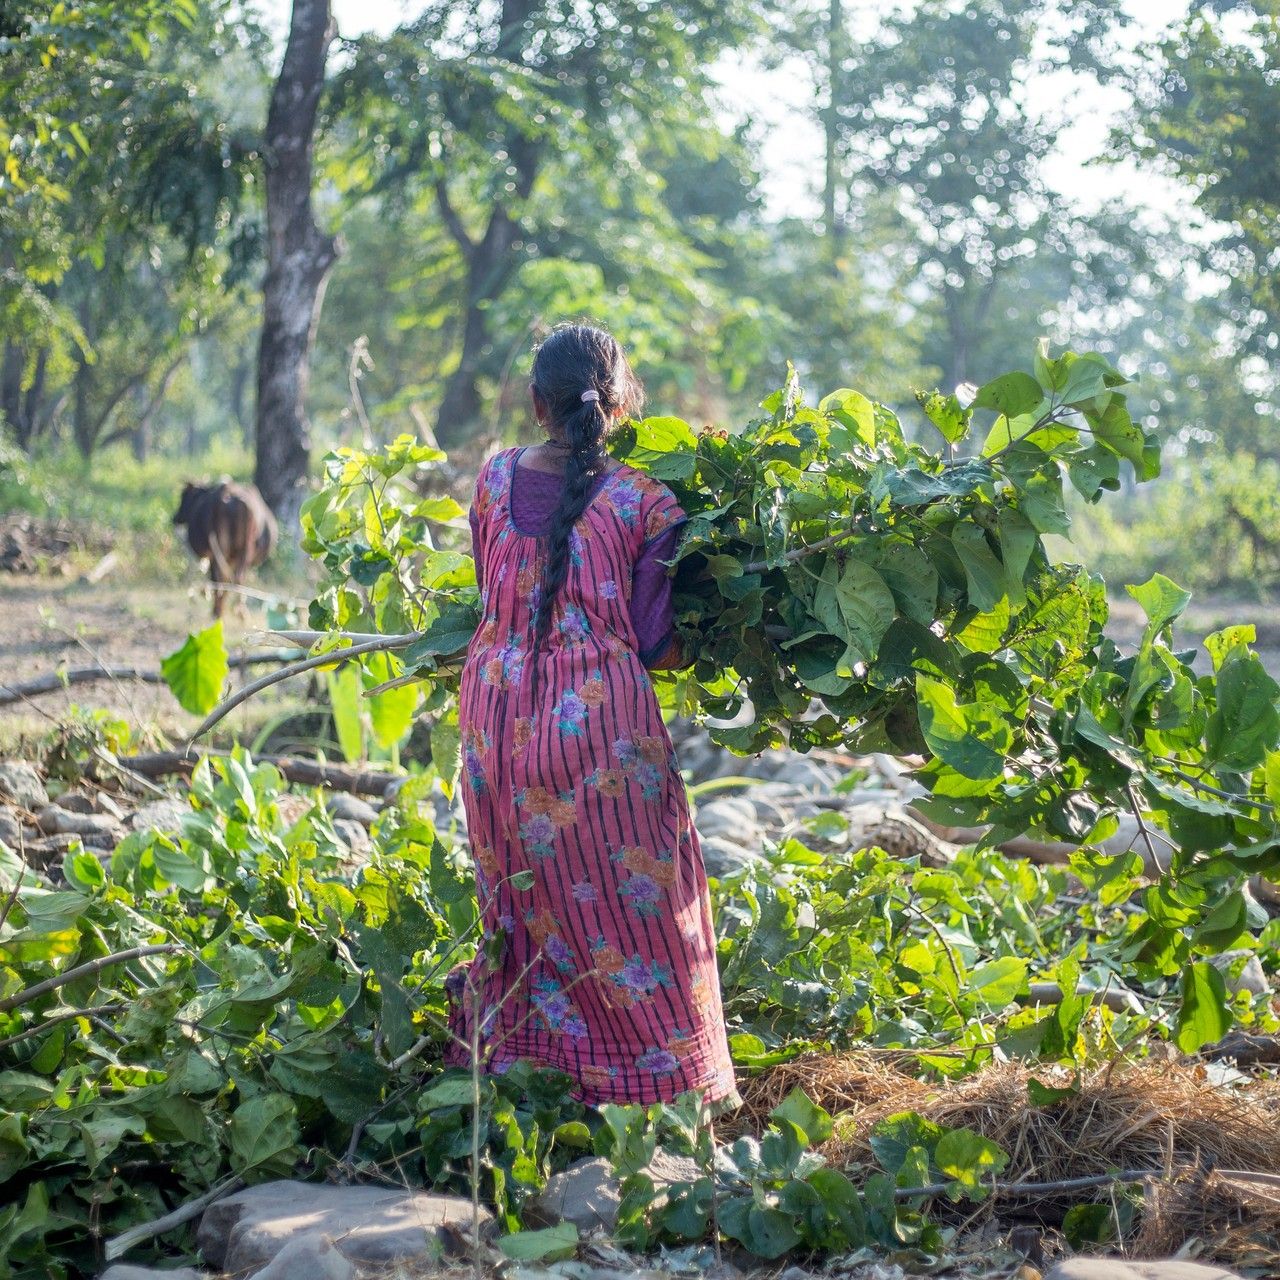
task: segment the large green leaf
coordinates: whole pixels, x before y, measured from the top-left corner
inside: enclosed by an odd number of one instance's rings
[[[1181,1051],[1191,1055],[1205,1045],[1221,1039],[1232,1026],[1232,1017],[1227,1004],[1225,981],[1220,971],[1208,962],[1196,962],[1185,967],[1179,981],[1181,1001],[1175,1024],[1175,1042]]]
[[[1206,744],[1210,759],[1220,768],[1242,773],[1262,763],[1268,751],[1274,749],[1280,736],[1280,714],[1276,706],[1280,685],[1266,672],[1257,656],[1242,649],[1235,649],[1218,672],[1216,693],[1217,705],[1209,720],[1206,735]]]
[[[229,672],[228,657],[220,618],[205,630],[189,635],[182,646],[161,661],[161,675],[181,706],[193,715],[207,715],[218,703]]]
[[[497,1247],[507,1258],[522,1262],[538,1262],[555,1261],[573,1257],[577,1250],[578,1240],[578,1229],[573,1223],[562,1222],[552,1227],[536,1230],[523,1230],[498,1238]]]
[[[273,1177],[284,1177],[291,1173],[295,1162],[302,1154],[296,1107],[293,1099],[284,1093],[266,1093],[250,1099],[236,1108],[229,1122],[230,1158],[232,1167],[250,1182],[261,1182]]]
[[[875,447],[875,423],[874,406],[866,396],[855,390],[844,388],[830,393],[819,402],[819,409],[853,431],[862,442],[869,447]]]
[[[985,613],[993,610],[1007,594],[1006,574],[1003,566],[988,545],[983,528],[975,524],[960,524],[953,531],[951,541],[963,566],[966,577],[969,600],[976,609]]]
[[[454,655],[466,649],[479,623],[479,610],[473,605],[450,601],[442,605],[437,616],[428,626],[423,636],[403,652],[406,666],[411,668],[429,657]]]
[[[1044,394],[1038,382],[1029,373],[1014,371],[999,376],[981,387],[974,398],[972,407],[993,410],[1009,418],[1029,414],[1040,406],[1044,399]]]
[[[968,1128],[948,1130],[937,1142],[933,1156],[934,1162],[943,1174],[957,1183],[974,1199],[982,1198],[989,1191],[982,1182],[991,1180],[1005,1168],[1008,1162],[1008,1154],[997,1144]]]
[[[1001,775],[1005,766],[1005,757],[1012,745],[1012,732],[1008,724],[990,707],[959,703],[952,688],[943,682],[919,675],[916,680],[917,698],[921,730],[931,751],[958,772],[974,780],[994,779]]]
[[[350,763],[362,760],[365,754],[364,706],[362,696],[363,685],[359,666],[349,661],[335,671],[326,672],[326,681],[335,730],[344,758]]]

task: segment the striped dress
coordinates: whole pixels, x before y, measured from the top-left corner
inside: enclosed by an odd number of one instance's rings
[[[541,541],[512,520],[511,491],[519,448],[491,457],[478,477],[473,505],[474,551],[482,584],[482,622],[468,650],[461,685],[462,789],[483,920],[483,941],[475,960],[452,978],[451,1031],[470,1045],[477,1022],[485,1069],[498,1072],[522,1058],[571,1075],[582,1100],[648,1103],[698,1088],[709,1102],[734,1098],[734,1079],[723,1022],[707,881],[676,757],[638,647],[628,607],[633,567],[649,543],[686,519],[669,488],[630,466],[606,475],[571,534],[569,570],[539,656],[536,690],[530,657],[541,572]],[[454,1064],[469,1063],[470,1053],[453,1043],[447,1055]]]

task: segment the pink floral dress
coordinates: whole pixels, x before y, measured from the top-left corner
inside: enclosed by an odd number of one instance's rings
[[[483,919],[483,942],[475,961],[452,982],[451,1030],[470,1044],[476,1015],[488,1070],[502,1071],[517,1059],[532,1060],[573,1076],[583,1101],[653,1102],[699,1088],[709,1102],[733,1097],[734,1077],[724,1027],[707,881],[672,742],[661,717],[648,671],[639,659],[628,609],[632,570],[646,543],[686,518],[667,486],[626,465],[606,476],[571,535],[569,567],[541,653],[535,694],[530,654],[541,573],[541,541],[517,528],[510,515],[512,482],[518,448],[491,457],[478,476],[473,508],[482,585],[482,622],[469,647],[461,684],[462,788]],[[451,1044],[449,1061],[465,1065],[470,1053]]]

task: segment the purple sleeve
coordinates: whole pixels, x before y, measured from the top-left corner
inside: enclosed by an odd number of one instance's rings
[[[673,636],[673,582],[663,561],[671,558],[675,553],[680,531],[680,525],[674,525],[646,543],[633,569],[630,616],[637,639],[638,655],[645,666],[652,666],[665,655]]]
[[[479,522],[474,506],[470,508],[468,517],[470,526],[472,549],[472,555],[474,560],[477,585],[483,592],[482,566],[479,554]]]

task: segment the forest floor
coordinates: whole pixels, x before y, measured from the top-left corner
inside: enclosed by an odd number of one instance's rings
[[[29,680],[55,671],[99,665],[157,670],[163,657],[180,647],[188,633],[208,626],[212,615],[203,582],[193,572],[187,584],[124,582],[115,577],[94,584],[75,577],[11,574],[0,575],[0,685]],[[73,686],[0,708],[0,753],[8,753],[46,734],[52,722],[65,717],[73,706],[100,709],[126,720],[140,740],[179,739],[194,724],[164,685],[120,680]],[[257,600],[245,601],[243,616],[230,605],[223,622],[230,653],[273,645],[268,633],[265,606]],[[257,719],[279,710],[279,701],[256,701],[252,712]],[[247,717],[240,728],[252,727]]]
[[[104,581],[89,583],[84,576],[0,574],[0,685],[26,680],[62,669],[99,664],[157,669],[161,659],[181,645],[187,633],[208,625],[210,614],[205,584],[192,569],[185,583],[128,581],[118,571]],[[142,738],[180,738],[192,725],[164,686],[119,681],[77,686],[0,709],[0,753],[40,737],[73,706],[99,708],[126,719]],[[1250,621],[1257,627],[1257,652],[1268,669],[1280,678],[1280,601],[1263,604],[1209,596],[1192,600],[1180,626],[1177,638],[1191,646],[1215,629]],[[265,604],[253,599],[245,601],[243,614],[229,607],[224,623],[230,651],[270,646]],[[1109,632],[1124,649],[1137,645],[1145,620],[1135,601],[1124,595],[1112,599]],[[258,699],[239,726],[242,733],[281,711],[281,700]],[[290,588],[272,585],[265,590],[288,597]],[[293,594],[306,594],[299,583]]]

